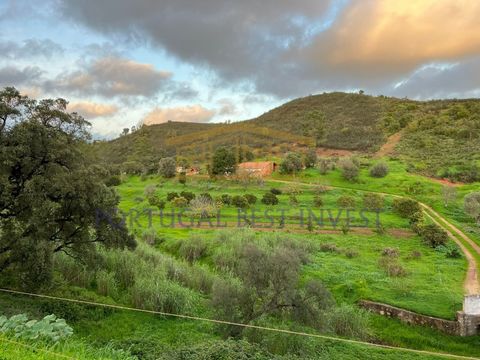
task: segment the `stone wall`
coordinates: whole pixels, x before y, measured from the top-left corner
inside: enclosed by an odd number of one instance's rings
[[[410,311],[384,304],[363,300],[359,302],[360,306],[374,313],[389,317],[396,318],[405,323],[415,325],[426,326],[443,332],[452,335],[460,335],[460,327],[458,321],[452,321],[418,314]]]

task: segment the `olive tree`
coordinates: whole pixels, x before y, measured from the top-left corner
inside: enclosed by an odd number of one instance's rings
[[[474,218],[478,225],[480,225],[480,192],[474,192],[467,195],[464,200],[464,209],[465,213]]]

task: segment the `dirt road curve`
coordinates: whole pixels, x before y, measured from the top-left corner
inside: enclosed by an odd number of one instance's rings
[[[480,294],[480,284],[478,274],[478,265],[476,260],[472,253],[464,244],[464,242],[470,246],[476,254],[480,256],[480,246],[471,239],[457,227],[453,225],[429,206],[423,203],[419,202],[423,209],[424,214],[428,217],[435,223],[446,231],[449,237],[459,246],[468,262],[468,267],[464,285],[465,295],[471,295]],[[305,183],[296,181],[274,180],[273,181],[281,183],[311,186],[318,186],[318,184]],[[391,196],[399,198],[403,196],[388,193],[374,192],[382,195]],[[326,186],[327,188],[336,189],[347,189],[347,188],[331,186]],[[370,191],[355,189],[351,189],[367,193]],[[458,237],[462,239],[461,241]]]

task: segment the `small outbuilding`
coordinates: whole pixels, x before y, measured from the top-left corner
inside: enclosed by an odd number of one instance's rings
[[[277,164],[273,162],[269,161],[263,162],[246,162],[238,164],[237,172],[241,174],[243,173],[246,174],[259,177],[265,177],[270,175],[276,170]]]

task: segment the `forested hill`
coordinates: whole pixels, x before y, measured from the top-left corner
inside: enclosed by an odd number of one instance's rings
[[[174,155],[201,162],[207,161],[213,149],[219,146],[230,146],[250,151],[259,156],[279,155],[286,151],[316,146],[337,149],[344,149],[369,153],[374,153],[385,143],[389,135],[401,132],[402,136],[395,153],[409,163],[413,170],[434,176],[455,178],[460,181],[473,175],[480,151],[480,99],[456,100],[417,101],[381,96],[374,97],[363,94],[335,92],[309,96],[291,101],[254,119],[230,124],[169,123],[145,127],[133,133],[109,142],[98,143],[95,147],[97,156],[110,163],[120,164],[126,161],[148,161],[159,156]]]

